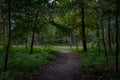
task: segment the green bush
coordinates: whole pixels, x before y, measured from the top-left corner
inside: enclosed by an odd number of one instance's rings
[[[91,49],[87,52],[82,53],[81,56],[80,64],[82,68],[88,69],[91,68],[100,68],[105,70],[106,71],[113,72],[115,68],[115,50],[113,49],[112,51],[108,51],[108,62],[106,62],[106,60],[104,52],[101,50],[101,53],[99,54],[97,49],[96,48],[92,48],[94,49]],[[119,58],[120,60],[120,55]]]
[[[25,48],[22,47],[18,48],[12,48],[10,54],[9,53],[8,67],[8,71],[6,72],[2,72],[3,65],[4,61],[4,56],[3,52],[1,55],[0,53],[0,80],[12,80],[16,77],[23,76],[25,76],[23,75],[30,71],[39,67],[47,63],[56,58],[55,54],[58,52],[51,49],[47,49],[49,48],[45,49],[37,48],[38,47],[34,48],[34,52],[33,50],[34,53],[30,55],[29,52],[30,51],[25,49]]]

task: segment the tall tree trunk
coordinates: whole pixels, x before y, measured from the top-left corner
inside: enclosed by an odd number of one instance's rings
[[[114,38],[114,34],[111,34],[111,43],[113,44],[117,44],[115,42],[116,38]],[[113,29],[112,27],[111,32],[112,33],[114,33],[116,29]]]
[[[8,0],[8,19],[9,23],[8,32],[8,39],[6,47],[5,56],[4,71],[8,70],[7,69],[8,57],[10,47],[11,43],[11,20],[10,22],[11,18],[11,0]]]
[[[75,39],[76,37],[75,41],[76,39],[75,43],[76,41],[76,49],[78,52],[78,41],[77,32],[77,28],[76,30],[76,34]]]
[[[101,16],[101,22],[100,20],[101,24],[102,34],[102,40],[104,48],[105,58],[106,58],[106,62],[108,62],[108,58],[106,46],[105,39],[105,35],[104,37],[105,34],[103,24],[103,20]]]
[[[100,38],[99,40],[100,36],[99,31],[98,18],[98,11],[97,13],[97,18],[96,22],[97,34],[96,33],[97,37],[97,41],[98,51],[100,55]]]
[[[108,40],[109,50],[111,50],[112,49],[111,44],[111,22],[110,15],[110,11],[108,14]]]
[[[34,53],[33,52],[34,39],[35,35],[35,30],[37,23],[37,22],[39,11],[37,11],[34,24],[33,27],[32,31],[33,29],[32,34],[31,47],[30,54]]]
[[[119,54],[118,56],[119,52],[119,37],[118,39],[119,33],[119,0],[116,0],[116,74],[120,73],[119,72],[119,63],[118,58]]]
[[[72,43],[71,34],[69,37],[69,44],[71,50],[72,47]]]
[[[27,50],[28,46],[28,35],[25,40],[25,47]]]
[[[3,42],[4,50],[5,50],[6,43],[6,39],[5,36],[6,38],[5,33],[5,23],[3,22],[5,22],[3,14],[4,14],[3,11],[3,7],[2,9],[2,27],[3,31],[2,29],[3,33],[2,31],[3,37]]]
[[[41,35],[41,38],[42,42],[41,44],[43,47],[44,43],[44,36]]]
[[[86,51],[87,51],[87,47],[86,38],[85,29],[85,25],[84,16],[85,18],[84,11],[84,7],[82,5],[81,9],[82,15],[82,38],[83,50]]]
[[[33,53],[33,49],[34,41],[35,32],[33,28],[32,36],[31,47],[30,55],[31,54]]]

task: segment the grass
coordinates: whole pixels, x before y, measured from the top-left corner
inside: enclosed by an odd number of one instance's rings
[[[56,58],[56,56],[55,56],[57,52],[58,51],[56,51],[51,48],[46,48],[46,49],[38,47],[34,47],[34,51],[33,51],[34,53],[30,55],[29,54],[29,49],[25,49],[24,47],[17,47],[19,48],[14,47],[13,48],[12,47],[9,55],[8,66],[8,71],[4,72],[2,72],[4,63],[4,54],[2,53],[0,55],[0,80],[13,80],[14,78],[23,76],[30,71],[44,65],[49,62]],[[1,48],[1,52],[4,52],[2,50]]]
[[[72,46],[70,49],[70,46],[52,46],[53,48],[58,50],[62,49],[71,50],[69,51],[74,51],[75,53],[76,49],[76,46]],[[82,48],[81,46],[78,47],[80,51]]]
[[[4,53],[0,54],[0,80],[13,80],[14,78],[23,76],[30,71],[35,69],[41,66],[42,66],[47,63],[56,58],[56,53],[58,53],[56,50],[64,49],[73,51],[74,52],[79,52],[81,56],[81,58],[80,63],[81,67],[85,69],[89,68],[93,67],[92,68],[96,67],[104,69],[105,71],[109,71],[112,72],[115,68],[115,52],[114,48],[111,52],[109,50],[108,52],[108,62],[105,62],[106,60],[104,56],[105,56],[102,50],[100,54],[98,54],[98,50],[94,47],[93,47],[87,50],[89,51],[87,52],[82,51],[82,47],[80,46],[79,45],[79,49],[80,50],[76,51],[76,47],[74,46],[73,45],[71,50],[69,46],[50,46],[46,48],[45,48],[41,46],[35,46],[34,49],[33,54],[29,55],[29,51],[30,51],[29,49],[25,49],[25,47],[21,46],[19,47],[12,47],[9,55],[8,70],[7,72],[2,72],[4,60]],[[117,78],[113,76],[111,79],[112,80],[117,80]],[[0,52],[3,52],[3,50],[0,46]],[[119,58],[120,60],[120,55]]]
[[[112,65],[112,69],[114,64],[115,66],[115,51],[109,52],[108,53],[108,62],[106,62],[106,60],[104,52],[102,50],[100,54],[98,54],[98,50],[95,48],[93,48],[91,49],[87,52],[82,52],[81,57],[82,55],[82,58],[81,65],[85,67],[88,67],[92,65],[96,65],[100,66],[101,65],[105,65],[105,63],[111,67]],[[120,55],[119,58],[120,60]],[[107,66],[107,68],[108,68],[108,67]]]
[[[0,52],[3,52],[1,53],[0,54],[0,80],[12,80],[18,77],[22,77],[23,76],[30,71],[35,69],[46,64],[52,60],[56,58],[56,53],[59,53],[58,50],[63,49],[70,50],[75,50],[75,46],[72,46],[72,49],[69,48],[71,47],[67,46],[49,46],[45,48],[44,46],[34,46],[33,54],[29,55],[30,50],[29,48],[27,49],[26,50],[25,46],[18,46],[20,47],[13,46],[10,51],[8,65],[8,71],[4,72],[1,70],[3,70],[4,60],[4,52],[2,47],[0,45]],[[80,49],[80,46],[79,47]]]

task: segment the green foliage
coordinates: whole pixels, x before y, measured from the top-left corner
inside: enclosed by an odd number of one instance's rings
[[[98,67],[98,66],[105,69],[106,70],[113,70],[114,68],[113,64],[114,66],[115,64],[115,57],[114,53],[113,55],[114,51],[108,53],[108,62],[106,62],[104,53],[102,50],[100,54],[98,54],[98,50],[95,48],[91,48],[93,49],[89,49],[91,50],[85,53],[82,53],[81,56],[82,60],[80,62],[82,67],[86,68],[93,67]],[[120,57],[119,58],[120,60]]]
[[[108,51],[108,62],[106,62],[105,55],[103,50],[102,49],[100,54],[98,54],[98,50],[94,47],[93,47],[87,52],[83,52],[83,51],[79,53],[81,53],[81,57],[80,64],[82,69],[84,69],[89,72],[92,68],[94,72],[95,70],[99,69],[98,70],[102,70],[104,74],[106,71],[108,75],[109,73],[109,76],[105,76],[110,78],[110,80],[119,80],[120,78],[117,74],[116,76],[114,69],[115,69],[115,62],[116,58],[114,52],[115,54],[115,47],[112,47],[114,48],[110,51]],[[120,60],[120,55],[119,58]],[[100,71],[97,72],[99,73]],[[93,74],[88,74],[91,75]]]
[[[3,59],[4,55],[2,54],[0,54],[0,80],[12,80],[16,77],[24,76],[26,73],[41,66],[42,66],[47,63],[56,58],[55,54],[56,56],[57,54],[56,55],[57,51],[55,51],[49,48],[43,49],[42,49],[38,47],[37,49],[37,46],[34,50],[34,53],[31,55],[27,54],[29,53],[25,51],[27,50],[23,47],[16,48],[15,46],[15,48],[11,50],[11,54],[9,55],[8,70],[8,71],[4,73],[3,71],[2,73],[2,71],[4,60],[3,61],[4,57]]]
[[[4,73],[1,72],[3,67],[4,59],[4,52],[5,52],[1,47],[0,52],[0,73],[1,77],[0,79],[3,79],[10,80],[14,78],[12,76],[24,75],[24,73],[40,66],[50,61],[55,58],[56,53],[57,52],[52,50],[51,45],[58,44],[63,44],[65,45],[69,43],[68,38],[71,37],[75,38],[76,36],[79,38],[78,43],[78,47],[81,43],[81,39],[82,40],[81,36],[82,31],[81,22],[82,24],[81,15],[82,13],[81,8],[84,7],[85,11],[85,26],[87,42],[91,43],[90,44],[90,47],[94,45],[98,42],[100,43],[101,49],[103,49],[101,43],[102,39],[101,38],[101,26],[100,22],[101,16],[102,14],[104,28],[105,32],[105,40],[106,44],[108,44],[106,40],[107,40],[108,36],[107,28],[108,24],[108,13],[110,13],[111,20],[110,25],[111,23],[111,37],[112,47],[114,46],[115,38],[115,30],[114,26],[115,22],[115,18],[114,14],[116,9],[115,6],[115,0],[110,0],[112,1],[106,0],[100,0],[96,3],[95,0],[52,0],[54,1],[46,0],[12,0],[11,5],[11,17],[12,37],[12,42],[11,46],[14,45],[11,48],[9,56],[8,67],[8,71]],[[107,63],[106,64],[103,52],[102,50],[100,56],[97,51],[96,48],[92,47],[94,49],[90,49],[90,51],[86,53],[84,52],[79,52],[82,50],[81,45],[79,48],[80,50],[76,50],[76,46],[73,46],[71,50],[69,46],[52,46],[56,48],[54,49],[59,49],[59,51],[62,47],[63,49],[67,49],[81,53],[83,53],[82,55],[81,66],[86,68],[89,67],[98,66],[103,67],[108,70],[113,69],[113,65],[115,65],[115,56],[111,53],[115,53],[115,51],[111,52],[109,52],[109,62]],[[29,45],[31,40],[31,32],[35,30],[35,34],[38,34],[43,37],[43,44],[47,45],[47,47],[45,48],[38,47],[34,47],[33,52],[35,52],[31,55],[28,54],[30,50],[22,46],[20,47],[14,47],[15,44],[21,45],[25,45],[25,44]],[[4,25],[9,22],[7,22],[8,16],[7,1],[5,0],[1,0],[0,2],[4,2],[0,4],[0,11],[3,15],[3,21],[2,23],[2,18],[0,18],[1,22],[4,26],[6,26],[5,30],[5,34],[1,35],[0,36],[4,36],[0,38],[4,38],[5,36],[6,40],[5,41],[1,40],[0,41],[1,42],[7,42],[7,25]],[[96,37],[96,31],[99,28],[100,37]],[[98,24],[98,26],[96,26],[96,21]],[[75,39],[74,41],[70,41],[75,43]],[[0,26],[0,30],[3,30],[2,29]],[[38,15],[37,17],[36,19],[36,15]],[[38,14],[36,13],[39,12]],[[98,20],[97,18],[98,15]]]
[[[82,58],[81,65],[81,66],[86,67],[87,67],[95,65],[100,65],[102,60],[103,63],[104,59],[104,56],[102,55],[99,56],[96,51],[93,52],[89,52],[82,54],[83,60]],[[100,61],[99,62],[99,60],[100,60]]]

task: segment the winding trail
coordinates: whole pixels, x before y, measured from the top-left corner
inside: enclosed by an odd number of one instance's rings
[[[30,74],[33,75],[32,77],[27,79],[28,80],[80,80],[78,79],[78,75],[77,73],[79,69],[79,56],[75,54],[73,54],[69,51],[62,49],[60,51],[62,55],[61,54],[61,58],[60,56],[56,61],[46,68],[41,71],[38,70],[33,72],[33,73]],[[39,72],[41,73],[38,73]]]

